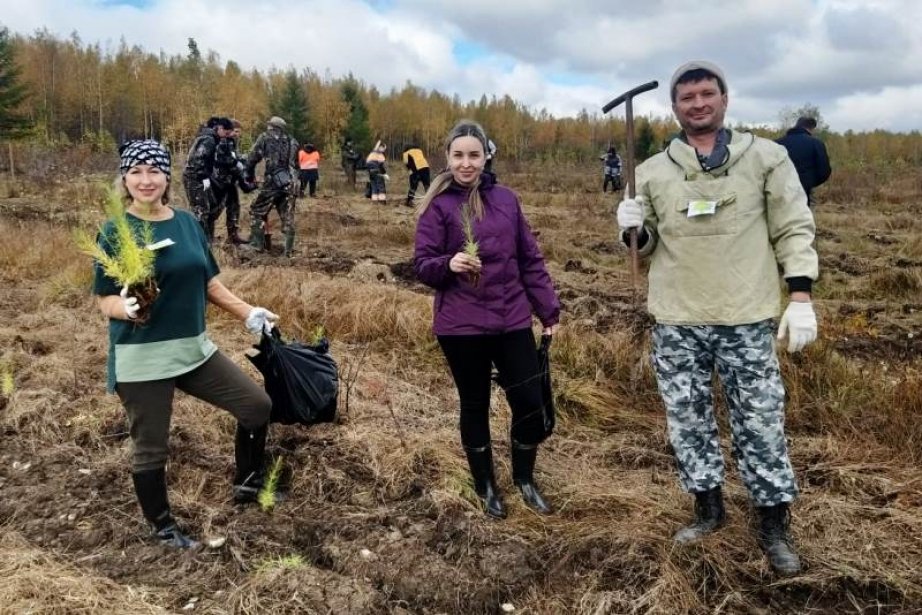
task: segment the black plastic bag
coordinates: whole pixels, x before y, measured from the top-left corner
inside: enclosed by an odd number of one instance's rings
[[[264,386],[272,401],[270,422],[288,424],[298,423],[307,425],[335,420],[338,392],[338,367],[328,352],[330,343],[325,339],[313,347],[296,341],[286,343],[282,340],[278,327],[274,327],[270,334],[263,334],[258,345],[254,346],[260,353],[247,357],[264,376]]]
[[[545,437],[550,436],[553,432],[556,425],[556,415],[554,403],[550,370],[549,351],[552,340],[552,336],[548,335],[542,335],[541,341],[538,351],[538,359],[540,380],[543,402],[543,414]]]

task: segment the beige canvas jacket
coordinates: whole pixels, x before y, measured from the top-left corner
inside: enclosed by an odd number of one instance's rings
[[[781,285],[779,267],[784,277],[804,276],[816,280],[818,273],[818,258],[813,246],[815,223],[793,164],[782,146],[749,133],[733,131],[726,163],[707,172],[702,169],[694,149],[680,139],[674,139],[666,151],[651,157],[637,168],[637,194],[644,196],[645,228],[649,237],[640,254],[650,258],[648,309],[658,323],[685,325],[703,324],[724,325],[748,324],[780,315]],[[713,209],[713,213],[689,217],[689,206],[694,211]]]

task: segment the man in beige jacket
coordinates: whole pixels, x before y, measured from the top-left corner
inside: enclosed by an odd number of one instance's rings
[[[683,131],[667,148],[637,168],[637,198],[621,201],[616,217],[624,239],[631,229],[637,229],[641,256],[650,258],[648,309],[655,319],[652,358],[667,413],[668,430],[683,487],[696,496],[694,521],[676,533],[675,541],[687,544],[721,527],[725,517],[721,488],[724,478],[724,464],[713,406],[711,384],[715,368],[725,390],[737,467],[760,517],[759,541],[774,569],[781,574],[797,574],[801,565],[789,534],[789,505],[798,493],[784,434],[784,390],[774,345],[774,318],[781,314],[780,265],[790,297],[778,331],[778,339],[788,338],[788,351],[797,352],[816,338],[817,324],[811,301],[811,287],[818,274],[818,258],[813,248],[814,220],[796,172],[784,148],[771,141],[722,127],[728,99],[726,81],[721,69],[710,62],[696,61],[679,66],[671,80],[672,108]]]

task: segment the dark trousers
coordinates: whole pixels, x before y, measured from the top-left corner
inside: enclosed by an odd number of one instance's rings
[[[614,192],[622,189],[622,181],[620,173],[610,173],[606,171],[603,182],[603,193],[607,191],[607,188],[610,182],[612,188],[612,192]]]
[[[186,393],[230,412],[244,428],[251,430],[265,425],[269,419],[272,401],[263,389],[220,351],[216,351],[205,363],[188,373],[169,379],[140,382],[117,382],[116,391],[128,415],[130,436],[133,444],[132,459],[133,471],[137,473],[164,467],[168,458],[168,442],[174,392],[177,388]]]
[[[428,168],[421,169],[411,172],[409,179],[409,186],[407,198],[408,202],[414,201],[415,193],[420,183],[423,183],[424,190],[428,191],[431,182],[430,173],[430,169]]]
[[[369,181],[371,185],[371,195],[386,195],[386,183],[382,173],[375,171],[369,171]]]
[[[314,197],[316,193],[316,188],[319,178],[319,169],[301,169],[299,172],[299,195],[304,197],[305,188],[308,188],[310,197]]]
[[[355,188],[356,178],[356,167],[353,161],[343,161],[342,166],[343,171],[346,177],[346,181],[351,184],[352,187]]]
[[[544,440],[543,399],[540,385],[538,359],[534,336],[530,328],[498,334],[482,335],[440,335],[438,340],[451,370],[460,397],[460,428],[462,444],[469,448],[483,447],[491,443],[489,420],[492,366],[496,366],[508,402],[512,412],[511,438],[522,444],[535,444]]]
[[[224,194],[223,201],[226,211],[226,227],[229,234],[239,228],[240,200],[239,191],[235,183],[231,183],[227,188]]]

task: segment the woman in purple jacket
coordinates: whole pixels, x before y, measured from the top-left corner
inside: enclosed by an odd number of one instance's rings
[[[532,312],[538,315],[545,335],[553,335],[558,327],[560,305],[533,234],[526,221],[516,193],[496,183],[494,174],[483,172],[488,141],[482,128],[473,121],[460,121],[445,139],[449,170],[438,175],[423,200],[416,231],[414,265],[418,279],[435,289],[433,329],[451,370],[459,394],[461,439],[474,481],[475,490],[489,516],[503,518],[507,515],[494,478],[489,420],[492,365],[496,366],[512,411],[511,450],[513,480],[527,505],[542,515],[552,511],[535,484],[533,475],[538,446],[544,439],[543,404],[535,339],[532,330]],[[476,241],[476,250],[464,250],[467,240]]]

